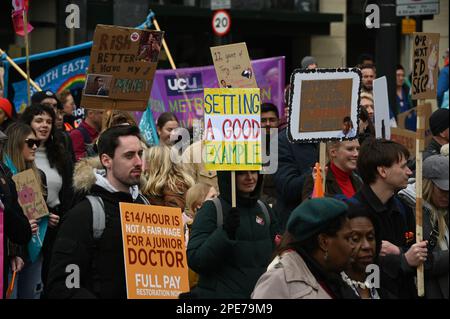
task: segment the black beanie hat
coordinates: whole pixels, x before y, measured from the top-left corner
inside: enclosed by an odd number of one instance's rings
[[[432,133],[433,137],[438,135],[449,127],[449,110],[447,109],[439,109],[433,113],[430,117],[429,122],[430,129]]]

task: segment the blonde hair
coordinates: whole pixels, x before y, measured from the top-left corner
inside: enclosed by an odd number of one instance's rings
[[[197,210],[197,207],[204,202],[206,197],[213,186],[203,182],[200,182],[190,187],[186,193],[186,202],[185,213],[189,216],[193,218]]]
[[[437,223],[439,231],[439,241],[443,240],[445,235],[446,229],[445,215],[449,212],[445,209],[440,208],[436,208],[432,200],[432,196],[435,186],[433,182],[429,179],[423,178],[422,186],[423,198],[431,207],[431,214],[430,218],[433,226]]]
[[[165,187],[178,194],[184,194],[185,190],[193,186],[195,182],[192,176],[186,172],[188,171],[181,162],[181,160],[175,150],[163,145],[160,145],[149,148],[144,151],[145,171],[145,176],[147,180],[142,190],[143,195],[158,196],[162,196]],[[177,163],[174,162],[178,159]]]
[[[367,92],[364,92],[360,94],[360,99],[364,99],[363,98],[370,100],[373,104],[373,101],[374,103],[373,96],[372,94]]]

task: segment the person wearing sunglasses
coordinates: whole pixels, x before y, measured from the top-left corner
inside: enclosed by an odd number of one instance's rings
[[[6,131],[8,139],[4,147],[4,156],[3,160],[5,164],[14,175],[29,169],[32,170],[38,182],[41,186],[41,190],[44,195],[46,194],[46,183],[45,174],[36,167],[35,160],[36,152],[41,143],[34,131],[30,126],[19,122],[15,122]],[[16,277],[17,283],[13,292],[12,297],[22,299],[39,299],[42,288],[41,274],[42,258],[40,257],[32,262],[26,246],[21,246],[10,244],[9,247],[10,272],[17,272]],[[37,234],[39,229],[38,220],[34,219],[29,219],[29,221],[33,235]]]
[[[47,277],[52,247],[54,242],[61,218],[72,206],[72,202],[74,194],[72,186],[73,164],[70,153],[64,147],[64,143],[61,137],[57,132],[55,125],[56,116],[54,111],[51,107],[43,105],[33,105],[26,108],[21,116],[20,121],[31,126],[35,130],[37,139],[41,140],[41,145],[36,151],[36,166],[44,172],[47,180],[47,198],[46,202],[50,212],[48,221],[48,225],[42,250],[43,258],[42,277],[44,284]]]

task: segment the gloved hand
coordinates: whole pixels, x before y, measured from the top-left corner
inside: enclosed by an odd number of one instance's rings
[[[229,212],[224,221],[223,228],[226,232],[229,238],[229,239],[233,240],[235,239],[236,231],[240,224],[240,214],[238,208],[231,208]]]

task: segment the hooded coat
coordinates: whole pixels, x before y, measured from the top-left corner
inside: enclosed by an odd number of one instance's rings
[[[438,299],[449,298],[449,270],[448,227],[447,232],[444,236],[446,240],[446,249],[442,247],[438,242],[431,254],[430,253],[424,268],[425,268],[424,282],[425,290],[425,298],[430,299]],[[429,240],[433,229],[432,216],[432,206],[424,200],[423,211],[423,240]],[[407,204],[415,213],[416,209],[416,182],[408,184],[407,188],[399,192],[399,196],[403,202]]]
[[[242,197],[237,190],[237,205],[240,215],[240,223],[237,229],[235,240],[230,240],[224,228],[217,225],[217,213],[213,201],[206,201],[197,213],[193,224],[187,250],[188,262],[189,267],[199,274],[199,281],[197,286],[193,291],[193,295],[200,298],[249,298],[258,279],[265,271],[270,262],[273,251],[275,247],[274,240],[278,230],[278,221],[269,206],[268,208],[270,221],[265,220],[264,214],[257,202],[260,196],[263,179],[259,174],[256,189],[247,197]],[[219,198],[222,206],[223,220],[225,221],[231,208],[231,172],[218,172],[218,181],[220,192]]]
[[[127,299],[123,249],[120,217],[119,202],[137,203],[142,204],[146,202],[140,194],[137,187],[130,188],[130,193],[121,192],[116,190],[103,175],[101,170],[91,167],[99,164],[97,159],[81,160],[76,166],[75,173],[74,187],[79,197],[84,198],[64,216],[55,242],[50,265],[47,293],[49,298],[88,298]],[[101,197],[104,203],[106,224],[102,236],[98,239],[93,239],[93,217],[92,208],[88,200],[84,197],[85,193]],[[75,265],[79,267],[80,288],[69,289],[66,284],[68,274],[65,269],[69,265]]]

